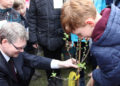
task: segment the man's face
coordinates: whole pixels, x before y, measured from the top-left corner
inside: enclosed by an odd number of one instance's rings
[[[87,24],[86,26],[78,28],[75,29],[72,33],[76,34],[79,38],[83,39],[84,38],[88,39],[91,38],[91,37],[94,27],[91,27],[91,26]]]
[[[1,44],[2,46],[2,51],[7,55],[11,57],[16,57],[20,54],[19,53],[23,52],[26,45],[26,40],[22,40],[18,39],[15,43],[11,43],[7,41],[7,38],[6,41]]]
[[[4,9],[11,8],[13,6],[14,0],[0,0],[0,8]]]

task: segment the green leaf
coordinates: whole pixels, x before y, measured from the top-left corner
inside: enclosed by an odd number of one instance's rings
[[[63,40],[66,40],[66,38],[63,38]]]
[[[69,35],[66,33],[64,33],[65,38],[69,38]]]
[[[56,73],[53,72],[51,76],[52,77],[56,77]]]
[[[83,63],[79,63],[78,66],[79,68],[86,69],[86,63],[85,62]]]

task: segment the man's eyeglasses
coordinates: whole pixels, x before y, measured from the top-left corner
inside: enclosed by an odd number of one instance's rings
[[[14,47],[16,50],[24,50],[25,46],[23,47],[17,47],[12,43],[11,43]]]

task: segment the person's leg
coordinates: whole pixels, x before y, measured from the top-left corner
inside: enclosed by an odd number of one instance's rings
[[[59,78],[61,77],[60,72],[60,70],[46,70],[47,77],[48,81],[48,86],[64,86],[62,84],[62,80],[60,79]],[[58,78],[51,77],[51,73],[54,72],[58,74],[55,76],[60,77]]]
[[[80,86],[85,86],[85,82],[84,75],[84,70],[83,70],[81,71],[80,72],[80,81],[79,79]]]
[[[53,78],[51,76],[52,72],[55,72],[57,74],[57,78],[58,77],[62,76],[60,74],[60,69],[56,69],[54,70],[46,70],[46,72],[48,80],[48,86],[64,86],[62,84],[62,80],[61,79]],[[50,57],[48,58],[56,59],[60,60],[61,58],[61,53],[62,49],[61,48],[54,51],[50,51],[44,48],[43,49],[45,58],[46,57]]]
[[[27,44],[26,48],[25,46],[25,51],[28,53],[36,55],[41,56],[42,50],[42,49],[39,45],[39,49],[38,47],[37,49],[32,46],[33,44],[28,41]],[[33,76],[32,75],[32,80],[36,80],[40,78],[41,76],[41,74],[39,70],[37,69],[36,68]]]

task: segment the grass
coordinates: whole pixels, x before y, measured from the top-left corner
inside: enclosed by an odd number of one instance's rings
[[[30,85],[31,86],[47,86],[47,81],[46,74],[44,70],[39,70],[40,74],[41,72],[41,77],[36,80],[31,80]]]
[[[36,80],[31,80],[30,85],[31,86],[47,86],[48,82],[47,84],[46,72],[43,70],[39,70],[39,72],[40,72],[42,76]],[[65,78],[68,78],[69,74],[72,69],[61,69],[61,76]],[[91,66],[89,65],[87,65],[87,70],[85,70],[85,82],[87,82],[89,80],[88,73],[90,73],[91,69]],[[68,81],[66,80],[63,81],[63,86],[68,86]]]
[[[43,75],[41,77],[36,80],[31,80],[30,86],[47,86],[48,83],[47,82],[46,72],[43,70],[39,70],[39,72]],[[61,72],[62,75],[61,76],[65,78],[69,78],[68,77],[70,70],[70,69],[62,69]],[[64,81],[63,82],[63,86],[67,86],[67,80],[66,80]]]

